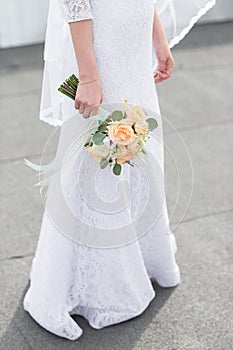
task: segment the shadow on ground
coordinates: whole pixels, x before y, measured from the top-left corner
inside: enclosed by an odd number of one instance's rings
[[[103,350],[108,349],[118,349],[131,350],[149,327],[151,322],[156,322],[156,316],[163,307],[166,302],[177,287],[171,288],[161,288],[155,281],[151,281],[156,292],[156,295],[147,309],[139,316],[133,319],[111,326],[98,330],[91,328],[86,319],[80,316],[72,316],[83,330],[82,336],[77,341],[71,341],[58,337],[39,326],[23,308],[22,304],[24,295],[29,285],[27,285],[21,298],[17,309],[2,339],[1,345],[1,349],[19,350],[22,349],[54,349],[58,350],[67,349],[77,349],[82,350],[86,349],[90,350],[99,349]]]

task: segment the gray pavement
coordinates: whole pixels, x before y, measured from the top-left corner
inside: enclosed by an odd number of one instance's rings
[[[188,149],[192,162],[194,177],[194,184],[191,204],[182,222],[175,231],[178,247],[177,258],[182,274],[182,283],[176,288],[161,288],[155,284],[156,296],[146,311],[140,316],[132,320],[100,330],[95,330],[89,327],[86,320],[81,317],[75,317],[84,331],[82,336],[76,343],[59,338],[40,327],[22,308],[22,299],[28,286],[28,279],[31,263],[38,237],[43,208],[39,194],[33,186],[35,182],[34,173],[23,165],[23,158],[28,157],[33,160],[38,160],[43,146],[53,128],[38,120],[38,113],[42,73],[42,45],[4,50],[0,51],[1,64],[0,91],[1,128],[0,133],[0,200],[1,218],[0,254],[0,350],[54,349],[123,350],[157,349],[161,350],[233,350],[233,265],[232,261],[233,251],[233,206],[232,183],[233,167],[232,160],[233,138],[233,100],[232,96],[233,76],[232,60],[233,54],[233,22],[215,25],[203,25],[195,28],[178,47],[173,50],[176,64],[173,76],[170,80],[158,86],[162,114],[177,128],[179,134],[165,121],[165,144],[172,152],[180,169],[181,190],[177,207],[171,218],[172,225],[178,223],[186,207],[191,189],[191,169],[188,165],[185,150],[179,142],[181,137]],[[169,210],[171,214],[177,195],[177,176],[168,151],[165,152],[167,194]]]

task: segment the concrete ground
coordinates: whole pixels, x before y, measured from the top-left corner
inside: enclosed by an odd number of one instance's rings
[[[123,350],[161,350],[233,350],[233,243],[233,204],[232,185],[233,165],[232,160],[233,138],[233,70],[232,66],[233,48],[233,22],[215,25],[204,25],[195,28],[178,47],[173,50],[176,66],[172,78],[158,87],[162,113],[175,127],[177,131],[165,121],[165,144],[174,157],[180,174],[180,193],[177,206],[173,209],[177,194],[177,174],[170,153],[166,150],[166,180],[169,209],[178,244],[177,260],[181,268],[182,282],[177,288],[161,288],[155,284],[156,296],[146,311],[140,316],[132,320],[100,330],[91,329],[83,318],[76,317],[84,331],[83,336],[76,342],[69,342],[45,331],[22,309],[22,299],[27,288],[30,268],[39,232],[43,209],[39,194],[33,186],[35,182],[34,173],[23,165],[23,157],[38,160],[43,146],[53,128],[38,120],[39,101],[42,75],[42,45],[0,51],[1,58],[0,97],[1,122],[0,141],[0,192],[1,196],[0,273],[0,350],[54,349]],[[192,167],[194,183],[191,204],[181,224],[177,225],[185,212],[192,188]],[[191,158],[192,166],[189,161],[188,152]]]

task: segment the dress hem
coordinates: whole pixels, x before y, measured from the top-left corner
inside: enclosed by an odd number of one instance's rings
[[[131,313],[125,314],[120,319],[119,317],[119,313],[115,312],[118,317],[118,319],[113,320],[110,322],[106,318],[106,322],[99,325],[101,318],[105,318],[103,313],[94,317],[97,318],[97,322],[94,322],[91,318],[87,316],[85,312],[80,311],[76,311],[73,308],[73,312],[69,312],[70,315],[75,316],[81,316],[85,318],[90,326],[91,327],[95,329],[101,329],[119,324],[123,322],[130,321],[130,320],[139,316],[143,313],[145,312],[149,305],[152,301],[155,298],[156,294],[155,290],[153,289],[149,297],[143,305],[143,306],[137,309],[137,311]]]

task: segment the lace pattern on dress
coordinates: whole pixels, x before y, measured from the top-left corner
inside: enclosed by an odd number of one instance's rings
[[[92,13],[90,3],[88,0],[60,0],[63,11],[66,19],[68,23],[82,20],[87,19],[92,19]]]

